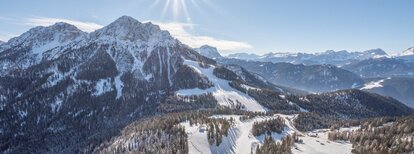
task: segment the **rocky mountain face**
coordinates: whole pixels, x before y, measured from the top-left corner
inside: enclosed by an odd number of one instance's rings
[[[43,52],[47,51],[54,48],[63,46],[86,36],[86,34],[74,26],[64,23],[57,23],[48,27],[35,27],[24,33],[20,36],[9,40],[8,43],[4,43],[0,45],[0,49],[3,51],[0,54],[0,74],[6,74],[10,71],[21,69],[25,69],[42,61],[43,55],[42,57]]]
[[[213,59],[222,58],[222,57],[218,51],[217,48],[207,45],[204,45],[199,48],[196,48],[195,50],[202,55],[209,58]]]
[[[229,64],[233,64],[242,66],[249,71],[256,73],[262,76],[269,81],[277,85],[296,88],[297,89],[301,89],[306,91],[319,92],[333,91],[341,89],[348,89],[354,87],[352,86],[363,84],[363,80],[359,77],[351,72],[342,69],[332,65],[313,65],[309,66],[286,63],[257,62],[232,59],[227,59],[219,61],[222,63]]]
[[[369,59],[352,63],[345,65],[341,68],[348,70],[355,73],[362,77],[366,78],[381,77],[389,77],[393,76],[400,77],[414,77],[414,63],[410,63],[404,60],[393,58],[378,58],[374,59]]]
[[[387,53],[381,49],[372,49],[367,51],[359,52],[349,52],[345,50],[340,51],[336,51],[330,50],[320,53],[311,54],[307,53],[287,53],[289,52],[283,53],[284,52],[268,53],[260,56],[253,54],[244,54],[242,53],[229,55],[228,58],[232,58],[246,60],[251,60],[265,62],[271,62],[278,63],[283,62],[297,64],[311,65],[326,64],[338,65],[339,66],[355,61],[365,60],[366,59],[382,57],[387,56]]]
[[[289,88],[269,83],[265,78],[274,76],[275,81],[280,79],[293,84],[289,79],[299,79],[294,81],[308,86],[307,82],[313,86],[317,85],[329,89],[347,87],[360,80],[347,72],[330,65],[313,66],[309,68],[302,65],[262,63],[265,65],[253,63],[242,67],[233,65],[221,65],[214,60],[203,56],[191,48],[170,36],[169,32],[160,30],[159,26],[149,23],[143,23],[125,15],[112,23],[92,33],[86,33],[69,24],[60,23],[47,27],[36,27],[0,46],[0,153],[89,153],[99,145],[117,135],[126,126],[137,120],[172,112],[185,112],[192,110],[222,109],[229,112],[268,111],[284,111],[292,113],[308,111],[325,114],[314,105],[329,107],[329,114],[334,113],[337,107],[341,112],[336,112],[335,117],[362,117],[411,114],[413,110],[392,99],[359,91],[336,95],[331,94],[312,96],[301,94]],[[158,132],[150,132],[156,134],[163,133],[182,132],[181,128],[177,129],[170,127]],[[260,74],[272,70],[290,70],[279,73],[274,71],[270,74]],[[176,138],[175,142],[181,142],[186,138]],[[367,111],[362,116],[357,111]],[[148,135],[155,139],[160,135]],[[343,74],[344,79],[334,74]],[[251,73],[252,68],[260,71]],[[160,138],[161,142],[171,143]],[[331,101],[319,101],[326,98]],[[373,104],[380,104],[376,108]],[[179,117],[182,121],[185,117]]]

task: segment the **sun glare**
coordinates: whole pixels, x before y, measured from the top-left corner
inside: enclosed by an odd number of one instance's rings
[[[162,18],[163,18],[168,14],[172,14],[173,20],[183,19],[190,23],[191,19],[191,15],[189,11],[189,7],[193,8],[198,11],[200,11],[200,5],[211,5],[211,4],[210,0],[155,0],[152,5],[152,7],[158,6],[159,5],[163,5],[162,14]],[[202,3],[204,4],[199,4]]]

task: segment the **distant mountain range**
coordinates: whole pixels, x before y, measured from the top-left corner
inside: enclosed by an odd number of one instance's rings
[[[348,70],[357,74],[362,77],[366,78],[381,77],[414,77],[414,63],[406,61],[402,59],[392,58],[388,58],[384,57],[384,58],[369,59],[356,62],[345,65],[341,68]]]
[[[318,54],[310,54],[274,53],[266,54],[262,56],[245,53],[240,53],[232,54],[226,57],[215,57],[220,63],[238,65],[242,66],[249,71],[256,73],[273,83],[278,85],[285,86],[312,92],[324,92],[333,91],[341,89],[345,89],[356,88],[371,84],[373,78],[377,78],[378,80],[390,78],[392,80],[386,80],[380,83],[386,84],[373,88],[360,88],[363,90],[378,93],[387,96],[393,97],[401,101],[410,106],[414,103],[411,94],[413,86],[410,82],[414,77],[414,62],[412,62],[414,55],[414,48],[410,48],[394,56],[388,56],[385,52],[380,49],[368,50],[369,51],[351,53],[346,51],[338,51],[340,52],[329,51]],[[306,56],[315,61],[313,65],[304,65],[301,63]],[[281,62],[272,62],[270,57],[278,57],[278,60],[273,59],[273,61],[283,61]],[[325,63],[333,63],[337,66],[323,64]],[[317,58],[322,58],[321,62]],[[337,57],[346,57],[341,59]],[[290,64],[291,60],[295,62]],[[296,59],[303,59],[298,61]]]
[[[282,63],[262,62],[241,60],[235,59],[220,59],[219,62],[226,64],[231,64],[243,66],[245,68],[250,71],[258,74],[262,76],[266,79],[275,84],[300,89],[307,91],[314,92],[322,92],[333,91],[341,89],[349,89],[356,85],[364,84],[364,82],[359,76],[351,72],[337,67],[332,65],[314,65],[308,66],[300,64]]]
[[[280,62],[284,62],[296,64],[312,65],[319,64],[324,64],[343,65],[351,62],[368,59],[373,58],[384,57],[388,55],[381,49],[374,49],[361,52],[349,52],[345,50],[340,51],[336,51],[330,50],[320,53],[311,54],[309,53],[288,53],[290,52],[282,53],[281,52],[275,53],[269,53],[259,56],[260,55],[240,53],[232,54],[228,55],[227,58],[233,58],[245,60],[252,60],[266,62],[272,62],[276,63]]]

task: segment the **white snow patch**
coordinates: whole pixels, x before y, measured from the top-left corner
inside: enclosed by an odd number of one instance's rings
[[[112,87],[110,79],[103,79],[99,80],[96,84],[95,89],[96,91],[91,95],[95,96],[99,96],[105,93],[112,91]]]
[[[379,80],[377,81],[373,81],[366,84],[363,84],[365,85],[361,88],[359,89],[362,90],[366,90],[370,89],[379,88],[383,87],[382,83],[386,80],[392,79],[389,77],[388,78]]]
[[[117,92],[116,100],[117,99],[119,99],[122,95],[122,90],[124,85],[123,84],[122,80],[120,79],[122,75],[121,73],[120,75],[118,75],[115,79],[115,85]]]
[[[28,115],[27,111],[25,111],[19,110],[18,113],[21,119],[22,118],[23,118],[27,116]]]
[[[251,90],[249,89],[255,90],[259,90],[259,89],[248,85],[242,84],[240,85],[247,90]]]
[[[59,99],[57,100],[51,104],[50,105],[53,113],[55,113],[59,111],[61,106],[63,102],[63,101]]]
[[[184,96],[199,95],[205,94],[207,93],[211,93],[215,91],[215,88],[213,87],[206,89],[192,88],[194,89],[185,89],[177,91],[177,95]]]
[[[186,96],[191,95],[198,95],[208,93],[212,93],[220,105],[227,106],[235,106],[239,102],[244,105],[246,110],[251,111],[256,111],[263,112],[267,110],[262,106],[255,100],[246,94],[239,91],[233,88],[229,85],[229,81],[216,77],[213,73],[215,66],[212,65],[208,68],[203,68],[199,66],[198,62],[193,61],[189,60],[184,60],[184,64],[192,68],[197,72],[202,75],[206,76],[213,84],[214,82],[214,87],[205,90],[197,89],[186,89],[177,91],[177,94]]]

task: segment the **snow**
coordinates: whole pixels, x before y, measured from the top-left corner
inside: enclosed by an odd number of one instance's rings
[[[32,49],[32,53],[38,55],[38,57],[41,57],[41,54],[44,52],[59,46],[63,46],[64,44],[59,42],[57,39],[54,39],[53,41],[41,46],[36,47]]]
[[[380,81],[376,81],[370,82],[366,84],[363,85],[365,86],[360,89],[363,90],[378,88],[383,87],[382,82],[383,84],[384,80],[378,80]]]
[[[299,138],[303,140],[303,144],[295,143],[294,147],[295,146],[291,151],[295,154],[330,154],[334,153],[339,154],[350,154],[352,149],[352,144],[348,142],[342,141],[329,141],[328,138],[328,130],[318,131],[318,137],[311,137],[307,135],[305,135]]]
[[[28,114],[28,112],[26,111],[19,110],[18,113],[21,119],[22,118],[23,118],[27,116]]]
[[[196,125],[190,126],[188,121],[180,124],[185,127],[187,134],[188,132],[189,153],[194,154],[200,153],[207,154],[213,153],[214,154],[219,153],[242,154],[250,154],[253,149],[253,152],[258,145],[262,145],[264,141],[264,135],[258,136],[257,137],[252,135],[251,131],[254,122],[258,122],[278,117],[280,115],[273,116],[261,117],[257,117],[249,120],[243,121],[239,121],[240,115],[216,115],[209,118],[220,118],[229,119],[232,117],[234,120],[234,124],[229,130],[228,136],[226,137],[223,136],[222,143],[218,147],[215,145],[210,145],[207,140],[207,131],[201,132],[198,130],[206,125]],[[281,140],[285,136],[294,132],[288,127],[285,127],[284,131],[280,134],[276,133],[272,133],[272,137],[276,140]]]
[[[262,106],[255,100],[251,97],[244,93],[237,90],[233,88],[229,85],[229,81],[216,77],[213,73],[215,66],[212,65],[208,68],[204,68],[200,67],[198,62],[193,61],[189,60],[184,60],[184,64],[192,68],[197,72],[207,77],[214,85],[213,87],[205,90],[197,89],[199,88],[193,89],[186,89],[177,91],[177,94],[186,96],[191,95],[197,95],[209,93],[212,93],[220,105],[227,106],[235,106],[237,101],[244,105],[246,110],[250,111],[254,111],[263,112],[267,110]]]
[[[259,90],[259,89],[248,85],[242,84],[240,85],[247,90],[251,90],[249,89],[255,90]]]
[[[212,88],[204,89],[195,88],[193,89],[186,89],[177,91],[177,95],[184,96],[199,95],[205,94],[207,93],[211,93],[215,91],[215,89],[213,86]]]
[[[258,117],[249,120],[239,121],[240,115],[215,115],[209,118],[219,118],[230,119],[231,117],[234,119],[234,123],[229,130],[228,136],[223,138],[222,143],[218,147],[214,145],[210,145],[207,140],[207,131],[200,131],[200,128],[205,129],[206,125],[196,125],[190,126],[188,121],[180,123],[180,125],[184,126],[188,135],[189,153],[193,154],[197,154],[201,153],[206,154],[227,153],[232,154],[250,154],[258,145],[262,145],[264,140],[264,135],[256,136],[252,136],[251,130],[254,122],[257,122],[278,117],[282,117],[285,121],[286,126],[281,134],[273,132],[271,135],[275,141],[281,141],[282,138],[290,134],[295,133],[300,136],[299,138],[303,140],[303,143],[295,143],[292,147],[292,152],[296,154],[326,154],[335,153],[342,154],[351,153],[352,147],[351,143],[343,141],[329,141],[328,138],[329,129],[321,129],[310,132],[300,132],[294,127],[293,122],[297,115],[291,115],[275,114],[274,116]],[[359,127],[353,127],[349,128],[342,128],[338,131],[350,131],[359,129]],[[319,135],[315,137],[308,136],[308,134],[317,134]]]
[[[91,95],[95,96],[99,96],[105,93],[112,91],[112,87],[110,79],[103,79],[99,80],[96,84],[95,89],[96,91]]]
[[[412,48],[410,48],[406,50],[399,54],[399,56],[410,56],[414,55],[414,47]]]
[[[352,88],[356,88],[360,85],[357,83],[353,83],[351,87]]]
[[[59,111],[62,105],[63,101],[59,99],[58,100],[54,100],[56,101],[51,104],[50,105],[53,113],[55,113]]]
[[[122,95],[122,90],[124,85],[123,84],[123,83],[120,78],[121,78],[122,74],[118,75],[115,79],[115,85],[117,92],[117,93],[116,99],[119,99]]]
[[[390,77],[386,79],[382,79],[377,81],[373,81],[366,84],[363,84],[365,85],[361,88],[359,89],[362,90],[368,90],[370,89],[379,88],[383,87],[382,83],[386,80],[392,79]]]

